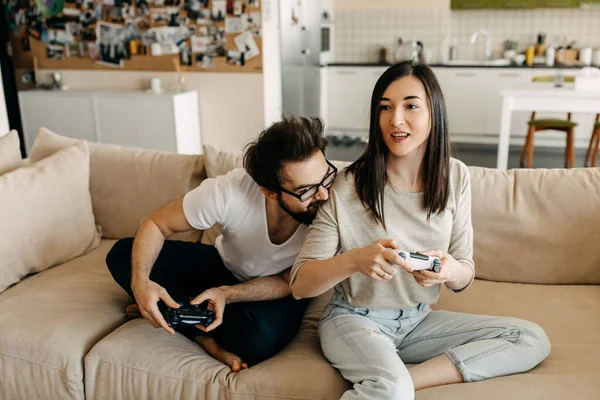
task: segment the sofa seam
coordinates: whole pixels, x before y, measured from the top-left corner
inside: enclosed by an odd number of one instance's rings
[[[83,379],[83,373],[81,376],[70,374],[63,369],[61,368],[48,365],[35,361],[25,358],[17,356],[3,352],[0,351],[0,356],[5,356],[20,360],[25,361],[47,368],[61,372],[68,378],[71,379]]]
[[[119,364],[98,358],[96,361],[99,365],[101,363],[119,367],[126,368],[132,370],[149,374],[155,376],[161,377],[165,377],[169,379],[176,380],[197,385],[201,385],[207,387],[215,385],[207,382],[199,382],[183,378],[160,374],[135,367],[123,364]],[[297,397],[274,395],[268,395],[259,393],[249,392],[237,392],[230,389],[219,384],[216,384],[217,387],[231,394],[236,395],[247,395],[272,398],[283,398],[287,399],[308,400],[319,400],[319,398],[305,397]]]

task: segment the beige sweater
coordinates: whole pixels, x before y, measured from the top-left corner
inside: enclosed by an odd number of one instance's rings
[[[306,261],[328,259],[352,249],[366,246],[379,239],[394,239],[401,250],[412,252],[433,249],[445,250],[457,260],[474,268],[473,257],[473,238],[471,218],[471,204],[470,179],[467,167],[459,160],[450,158],[450,191],[446,210],[440,215],[432,215],[428,223],[426,210],[422,207],[422,193],[397,192],[388,185],[385,190],[384,208],[387,231],[367,213],[356,192],[352,173],[346,177],[343,170],[330,190],[330,198],[321,208],[309,230],[307,237],[292,269],[291,282],[295,280],[298,271]],[[337,288],[353,306],[368,308],[382,308],[405,309],[421,303],[433,304],[439,299],[440,285],[424,288],[417,284],[412,275],[399,267],[399,272],[390,281],[380,282],[358,273],[339,283]]]

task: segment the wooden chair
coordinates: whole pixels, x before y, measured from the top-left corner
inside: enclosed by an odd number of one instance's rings
[[[533,164],[534,140],[534,134],[539,131],[546,130],[554,130],[566,132],[565,168],[570,168],[574,167],[575,160],[574,143],[574,130],[577,125],[576,122],[571,121],[571,113],[568,113],[568,117],[566,120],[549,118],[543,119],[535,119],[535,112],[532,112],[531,118],[528,123],[529,127],[524,146],[523,147],[520,159],[520,167],[524,169],[525,163],[529,169]],[[533,78],[533,82],[554,82],[555,76],[539,76]],[[566,76],[562,78],[564,82],[574,82],[574,77],[570,76]]]
[[[586,151],[585,164],[584,162],[585,167],[595,167],[597,159],[600,142],[600,114],[597,114],[593,131],[591,137],[589,146],[587,152]]]

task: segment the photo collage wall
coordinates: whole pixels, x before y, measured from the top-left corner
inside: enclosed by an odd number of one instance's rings
[[[92,68],[99,65],[115,68],[135,69],[143,64],[143,69],[174,70],[173,61],[178,59],[182,70],[262,72],[261,41],[261,0],[16,0],[2,0],[6,8],[12,35],[13,53],[21,53],[17,60],[27,59],[27,52],[35,53],[40,68],[83,68],[88,65]]]

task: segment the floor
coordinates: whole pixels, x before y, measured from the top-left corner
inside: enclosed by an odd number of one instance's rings
[[[496,164],[497,147],[493,145],[486,145],[457,143],[452,145],[452,156],[459,159],[469,166],[477,166],[495,168]],[[564,168],[564,149],[560,148],[540,147],[535,147],[533,164],[534,168]],[[364,150],[366,145],[361,143],[348,145],[340,145],[332,144],[331,141],[327,148],[327,156],[329,159],[342,161],[352,161],[358,158]],[[511,146],[509,154],[508,168],[518,168],[522,146]],[[576,155],[575,167],[583,167],[585,157],[586,149],[576,149],[575,157]]]

